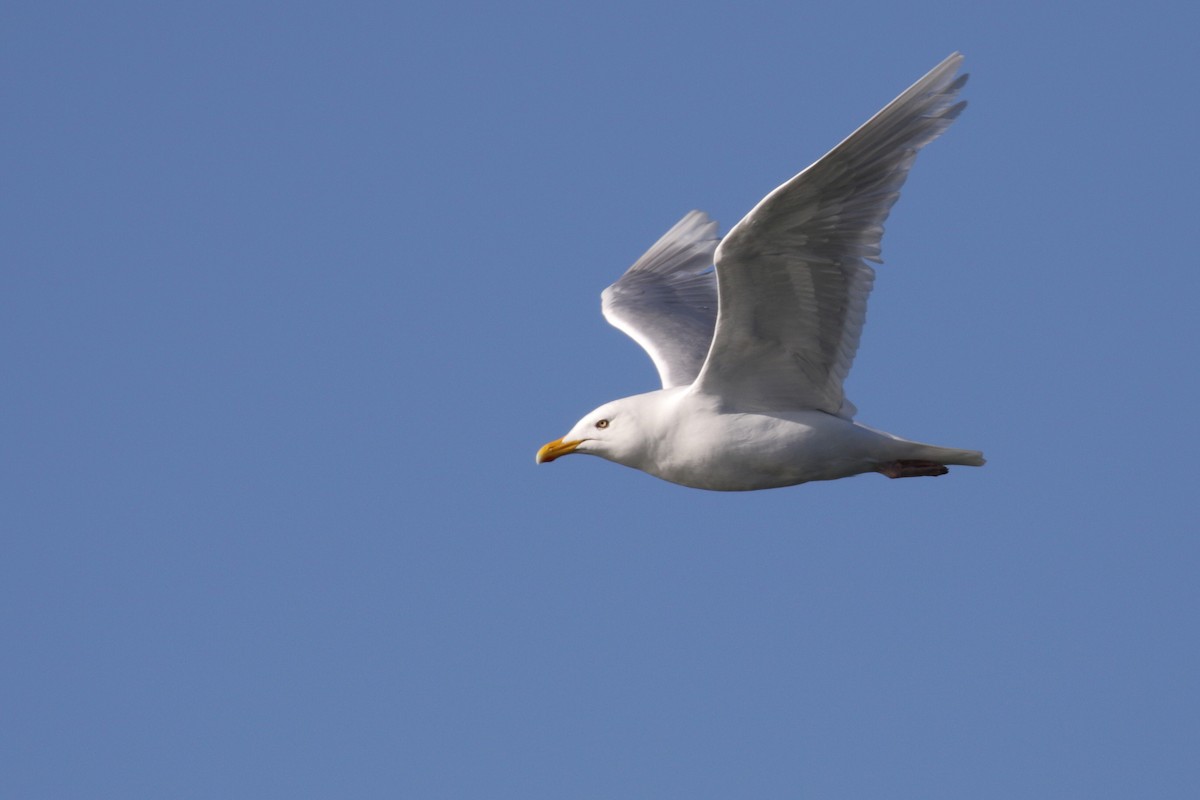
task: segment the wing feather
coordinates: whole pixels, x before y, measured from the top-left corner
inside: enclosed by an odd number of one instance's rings
[[[963,57],[953,53],[821,159],[767,195],[724,239],[715,255],[720,308],[712,345],[696,383],[696,390],[718,396],[726,408],[749,410],[813,408],[851,418],[855,409],[844,397],[843,384],[857,351],[875,271],[867,262],[880,260],[882,228],[920,148],[944,132],[966,104],[955,100],[967,76],[954,77]]]
[[[649,354],[657,369],[664,388],[691,384],[699,372],[711,344],[717,309],[716,279],[712,268],[714,252],[719,241],[716,235],[717,224],[701,211],[692,211],[683,217],[613,284],[602,293],[602,312],[610,323],[631,337]]]

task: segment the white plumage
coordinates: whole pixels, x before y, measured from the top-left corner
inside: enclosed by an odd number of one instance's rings
[[[843,385],[858,347],[874,272],[868,261],[879,262],[883,224],[921,147],[942,133],[966,106],[956,98],[967,76],[954,77],[963,57],[954,53],[817,162],[767,195],[720,241],[715,223],[699,210],[688,213],[601,296],[605,318],[640,344],[655,362],[664,388],[608,403],[585,416],[566,436],[543,447],[536,456],[539,463],[573,452],[594,454],[686,486],[717,490],[752,490],[837,478],[872,471],[895,477],[945,474],[947,464],[982,466],[981,453],[910,442],[854,422],[855,407],[844,397]]]

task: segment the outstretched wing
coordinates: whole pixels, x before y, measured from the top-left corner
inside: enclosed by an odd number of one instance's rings
[[[920,148],[941,134],[966,106],[955,99],[967,76],[954,77],[963,56],[951,55],[814,164],[770,193],[730,231],[715,253],[720,306],[712,347],[695,385],[696,390],[718,396],[725,408],[751,410],[817,409],[851,418],[855,409],[844,397],[843,384],[858,347],[875,270],[866,261],[880,262],[882,228]]]
[[[719,240],[716,234],[717,224],[701,211],[691,211],[654,244],[621,278],[602,293],[602,313],[611,324],[632,338],[649,354],[657,369],[664,388],[691,384],[699,373],[712,340],[717,311],[717,289],[713,268],[713,256]]]

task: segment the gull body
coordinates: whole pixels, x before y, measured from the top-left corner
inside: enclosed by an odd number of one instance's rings
[[[967,76],[954,77],[962,56],[950,56],[819,161],[769,194],[721,240],[715,234],[716,224],[700,211],[687,214],[602,295],[602,309],[608,320],[640,344],[656,364],[664,388],[603,404],[580,420],[565,436],[542,447],[535,458],[540,464],[574,452],[595,455],[681,485],[707,490],[740,491],[773,488],[876,471],[892,478],[945,475],[948,465],[982,466],[982,453],[909,441],[858,423],[841,387],[857,349],[874,272],[868,261],[879,261],[882,226],[919,149],[946,129],[965,105],[955,99]]]
[[[691,391],[691,386],[654,391],[606,403],[583,418],[567,435],[539,451],[538,463],[548,462],[568,452],[595,455],[687,487],[720,491],[741,491],[783,487],[812,481],[831,480],[863,473],[897,469],[899,464],[921,462],[920,474],[941,474],[936,465],[957,464],[982,465],[980,453],[912,442],[824,412],[808,409],[767,412],[723,412],[717,399]],[[600,420],[608,422],[601,430],[595,426]]]

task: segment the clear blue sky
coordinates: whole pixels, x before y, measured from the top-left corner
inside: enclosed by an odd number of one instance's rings
[[[1194,798],[1200,795],[1200,597],[1197,495],[1197,15],[1183,3],[644,3],[241,3],[9,3],[0,22],[3,85],[0,334],[0,796],[15,798]],[[848,388],[863,420],[901,435],[986,451],[990,465],[932,480],[889,481],[876,476],[742,495],[698,493],[586,456],[535,467],[532,454],[600,402],[654,387],[650,360],[599,316],[599,292],[685,211],[700,207],[727,226],[954,49],[966,53],[968,111],[922,155],[890,220],[866,333]]]

